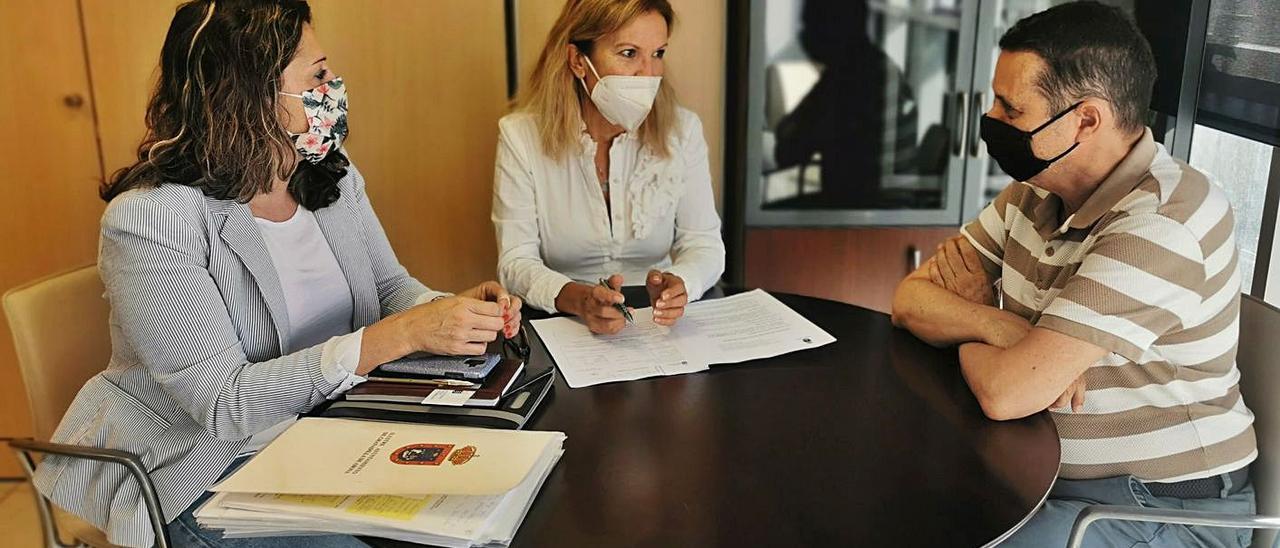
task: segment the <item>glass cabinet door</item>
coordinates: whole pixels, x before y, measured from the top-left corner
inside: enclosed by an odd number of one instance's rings
[[[747,173],[747,224],[751,226],[788,225],[955,225],[960,219],[966,155],[978,0],[754,0],[750,54]]]

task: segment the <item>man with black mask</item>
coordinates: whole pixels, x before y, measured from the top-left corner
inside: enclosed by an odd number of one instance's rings
[[[962,373],[986,415],[997,420],[1015,419],[1049,409],[1061,437],[1060,476],[1044,505],[1004,546],[1063,546],[1078,514],[1090,505],[1105,504],[1251,514],[1255,499],[1247,468],[1257,455],[1252,414],[1241,397],[1236,365],[1240,288],[1233,215],[1226,194],[1204,174],[1171,157],[1143,124],[1156,74],[1150,48],[1130,18],[1121,11],[1092,1],[1063,4],[1020,21],[1004,35],[992,85],[996,101],[980,125],[989,154],[1015,181],[928,262],[899,285],[893,304],[893,322],[935,346],[958,345]],[[1110,520],[1091,525],[1085,541],[1088,546],[1246,546],[1251,531]],[[992,288],[1000,281],[1000,300]]]

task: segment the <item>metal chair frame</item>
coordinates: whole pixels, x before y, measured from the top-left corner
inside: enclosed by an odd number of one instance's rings
[[[124,466],[139,484],[142,495],[155,536],[155,547],[168,548],[172,546],[155,486],[138,456],[126,451],[93,447],[52,443],[28,438],[0,438],[10,446],[15,453],[28,478],[34,482],[34,475],[37,464],[32,454],[48,454],[113,463]],[[74,544],[65,544],[58,533],[55,516],[50,501],[37,490],[33,491],[47,547],[67,548],[83,545],[77,539],[73,539]],[[54,278],[79,271],[87,267],[83,266],[47,277],[10,290],[4,295],[6,303],[10,294]]]
[[[12,448],[28,477],[34,478],[36,463],[31,453],[49,454],[114,463],[124,466],[140,485],[143,498],[155,535],[157,548],[169,548],[171,543],[163,517],[163,513],[155,487],[140,459],[132,453],[119,450],[44,442],[32,439],[4,439]],[[57,530],[53,510],[47,498],[33,489],[47,546],[70,548],[79,544],[68,544],[63,542]]]

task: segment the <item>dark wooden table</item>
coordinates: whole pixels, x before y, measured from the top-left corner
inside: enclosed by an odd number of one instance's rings
[[[696,546],[983,546],[1014,530],[1038,507],[1054,481],[1059,465],[1059,442],[1053,422],[1044,412],[1022,420],[1000,423],[986,419],[960,376],[954,350],[935,350],[893,326],[884,314],[830,301],[780,294],[778,298],[835,336],[838,342],[821,348],[743,364],[718,366],[701,373],[571,389],[562,380],[529,429],[566,432],[566,452],[540,492],[513,543],[514,547]],[[530,369],[539,370],[552,362],[531,329]]]

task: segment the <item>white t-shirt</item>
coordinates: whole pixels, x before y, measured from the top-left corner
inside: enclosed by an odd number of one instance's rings
[[[360,331],[352,334],[353,300],[350,287],[312,211],[298,205],[293,217],[281,222],[275,222],[255,217],[279,278],[289,318],[291,348],[282,350],[290,352],[328,342],[321,357],[326,378],[346,379],[334,394],[339,394],[365,379],[353,374],[359,358]],[[264,447],[297,419],[292,417],[256,434],[241,449],[241,454],[254,452]]]
[[[289,349],[282,349],[286,353],[320,344],[334,336],[349,334],[352,330],[353,301],[350,287],[313,213],[299,205],[293,216],[283,222],[275,222],[255,217],[279,277],[288,312],[290,331]]]

